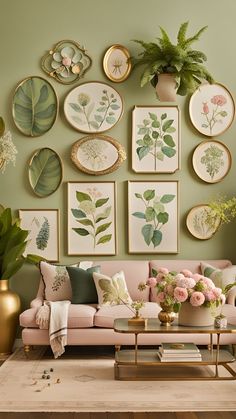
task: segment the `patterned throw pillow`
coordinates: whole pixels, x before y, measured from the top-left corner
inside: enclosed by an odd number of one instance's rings
[[[52,301],[71,300],[72,296],[72,292],[70,280],[67,270],[65,265],[54,265],[44,261],[41,261],[39,265],[41,276],[45,286],[45,300]],[[78,266],[77,264],[72,266]]]
[[[93,277],[95,285],[97,290],[98,298],[98,307],[104,306],[124,304],[131,304],[132,300],[129,294],[129,292],[126,284],[124,272],[120,271],[114,275],[111,278],[105,275],[97,273],[93,273]]]
[[[223,269],[220,269],[213,266],[207,263],[203,262],[201,262],[201,273],[205,276],[211,278],[214,283],[216,287],[224,288],[225,286],[234,282],[236,278],[236,265],[231,265]]]

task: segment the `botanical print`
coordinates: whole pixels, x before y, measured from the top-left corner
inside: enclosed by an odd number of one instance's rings
[[[105,73],[109,79],[115,82],[120,82],[126,80],[130,72],[131,68],[131,63],[129,51],[121,45],[114,45],[108,49],[104,57],[103,64],[104,69]]]
[[[187,217],[187,225],[188,229],[193,236],[197,238],[202,240],[211,238],[216,231],[219,226],[220,222],[220,220],[219,219],[215,219],[215,221],[213,225],[211,219],[209,221],[209,214],[212,210],[206,205],[200,205],[191,209]]]
[[[199,144],[196,148],[193,154],[193,167],[196,173],[200,178],[206,182],[210,183],[214,183],[218,182],[224,178],[230,170],[231,164],[231,156],[229,151],[227,147],[222,143],[218,141],[206,141]]]
[[[106,193],[105,182],[101,188],[101,183],[95,184],[84,183],[69,183],[68,189],[69,199],[69,209],[68,219],[69,223],[68,227],[69,241],[69,251],[73,250],[77,252],[72,254],[107,254],[107,252],[115,250],[115,237],[114,214],[114,197],[112,193],[113,182],[107,184],[108,188]]]
[[[152,182],[148,184],[145,182],[129,182],[129,214],[130,244],[131,250],[161,253],[165,252],[177,252],[177,182]]]
[[[19,211],[19,216],[21,220],[21,227],[29,231],[29,239],[26,250],[25,254],[30,253],[36,254],[43,257],[49,261],[53,261],[55,262],[59,260],[59,222],[58,218],[59,214],[58,210],[30,210],[24,209]]]
[[[190,119],[196,129],[203,134],[211,137],[223,133],[232,124],[235,112],[235,106],[233,97],[227,88],[220,84],[216,83],[212,84],[203,84],[195,91],[191,97],[189,105]]]
[[[52,286],[52,290],[55,292],[57,292],[62,285],[62,284],[66,282],[68,278],[68,274],[65,266],[56,266],[55,268],[55,272],[56,274],[54,278],[56,278],[55,279]]]
[[[111,128],[120,118],[122,111],[122,104],[121,99],[116,91],[112,88],[102,83],[88,83],[84,85],[81,85],[76,88],[77,94],[73,91],[67,96],[65,104],[65,113],[70,123],[76,128],[83,132],[88,132],[92,133],[97,132],[101,132]],[[92,89],[94,84],[94,92]]]
[[[133,169],[137,172],[174,172],[178,167],[178,111],[177,107],[147,107],[149,108],[136,107],[134,111],[133,118]]]
[[[105,165],[107,160],[107,156],[106,151],[108,147],[108,143],[104,141],[102,141],[98,139],[95,139],[88,142],[88,141],[83,143],[80,147],[80,151],[84,156],[85,157],[81,159],[81,163],[84,165],[88,165],[94,170],[101,170]]]

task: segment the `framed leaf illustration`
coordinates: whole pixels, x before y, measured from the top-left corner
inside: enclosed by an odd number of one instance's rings
[[[68,182],[68,255],[116,255],[116,186],[115,182]]]
[[[192,208],[189,212],[186,219],[186,224],[189,231],[192,235],[198,239],[203,240],[211,239],[218,229],[220,225],[220,220],[219,216],[214,219],[210,218],[209,221],[208,216],[212,210],[209,205],[205,204],[201,204]]]
[[[178,106],[135,106],[132,115],[132,168],[137,173],[172,173],[179,169],[180,163],[179,165],[180,132],[180,112]]]
[[[30,161],[28,170],[29,176],[29,181],[32,189],[34,193],[40,197],[45,197],[55,192],[61,184],[63,175],[62,163],[60,158],[58,154],[53,150],[49,148],[43,148],[36,151],[33,155]]]
[[[49,261],[58,262],[59,260],[59,209],[19,209],[19,217],[21,220],[21,228],[29,231],[29,238],[25,253],[25,254],[36,254],[43,257]]]
[[[129,238],[129,253],[154,253],[158,254],[163,253],[178,253],[178,181],[128,181],[128,222],[129,226],[128,230]]]
[[[58,105],[57,97],[54,89],[48,81],[40,77],[33,76],[27,78],[20,82],[15,91],[13,99],[13,106],[12,111],[13,115],[13,119],[17,127],[24,135],[34,137],[41,136],[51,129],[57,117]]]
[[[123,113],[123,102],[119,93],[112,87],[107,84],[99,82],[88,82],[79,85],[69,92],[69,93],[66,97],[64,104],[64,109],[65,117],[72,127],[79,131],[86,133],[95,133],[107,131],[113,127],[120,119]]]

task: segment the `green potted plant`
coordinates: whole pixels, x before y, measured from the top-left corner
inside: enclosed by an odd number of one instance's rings
[[[9,280],[23,265],[27,261],[37,264],[42,259],[38,256],[34,255],[23,256],[26,248],[29,231],[20,228],[20,218],[13,219],[11,208],[5,208],[0,204],[0,314],[0,354],[6,354],[11,352],[14,341],[18,321],[18,317],[20,310],[20,297],[9,289]]]
[[[146,66],[141,76],[141,87],[150,82],[157,90],[157,96],[162,101],[175,101],[176,94],[184,96],[195,91],[198,86],[205,80],[210,83],[213,83],[213,78],[202,63],[207,60],[206,55],[202,52],[191,48],[192,44],[199,39],[200,35],[206,30],[207,26],[202,27],[195,35],[188,38],[186,36],[188,26],[188,22],[183,22],[180,27],[177,36],[177,45],[172,43],[166,31],[160,26],[161,37],[157,38],[157,42],[145,42],[141,40],[133,40],[143,47],[143,51],[139,54],[139,58],[133,59],[134,66],[141,65]],[[167,80],[173,90],[168,93]]]

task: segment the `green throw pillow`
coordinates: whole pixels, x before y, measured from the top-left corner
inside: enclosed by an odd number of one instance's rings
[[[202,275],[211,279],[214,283],[216,287],[218,287],[222,288],[222,284],[223,270],[215,267],[205,262],[201,262],[201,271]]]
[[[66,267],[70,278],[72,291],[72,301],[71,299],[72,304],[94,304],[98,303],[98,297],[96,289],[93,278],[93,272],[100,272],[100,266],[94,266],[85,270],[78,267]]]

